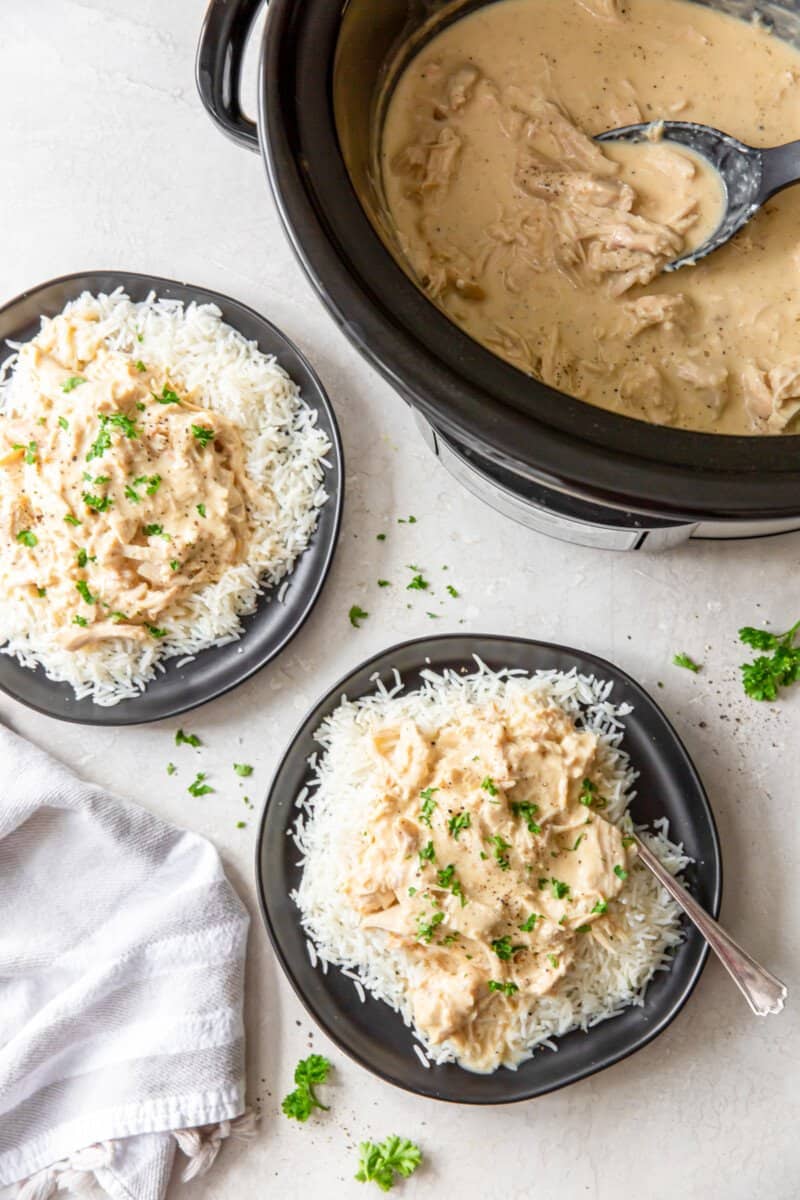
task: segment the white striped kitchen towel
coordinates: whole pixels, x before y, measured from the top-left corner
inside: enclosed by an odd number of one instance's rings
[[[0,726],[0,1187],[20,1181],[19,1200],[45,1200],[60,1189],[82,1192],[98,1186],[116,1200],[162,1200],[178,1146],[190,1156],[185,1178],[209,1167],[224,1136],[252,1133],[253,1118],[245,1112],[243,993],[248,914],[225,875],[216,849],[200,836],[170,826],[143,809],[84,782],[41,750]]]

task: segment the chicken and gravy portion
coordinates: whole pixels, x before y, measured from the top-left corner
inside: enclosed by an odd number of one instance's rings
[[[499,0],[449,24],[420,51],[401,75],[388,105],[380,153],[385,216],[399,256],[421,286],[455,323],[500,356],[559,390],[604,408],[655,423],[726,434],[773,434],[796,431],[800,400],[800,247],[794,190],[775,197],[732,242],[694,266],[663,274],[665,263],[698,245],[717,225],[722,201],[717,176],[692,155],[664,142],[634,146],[593,141],[604,130],[643,121],[694,120],[721,128],[753,146],[769,146],[800,137],[800,54],[763,28],[684,0]]]
[[[348,868],[342,890],[349,904],[360,914],[362,928],[381,931],[411,965],[409,995],[415,1023],[433,1045],[447,1043],[463,1066],[479,1072],[492,1071],[509,1058],[509,1034],[535,1005],[569,974],[579,940],[593,937],[610,946],[615,928],[614,902],[627,880],[632,840],[602,816],[606,802],[593,776],[598,736],[578,728],[565,710],[543,699],[520,694],[511,704],[469,707],[434,733],[426,733],[411,719],[379,728],[372,736],[375,799],[371,818]]]
[[[147,640],[166,636],[161,619],[189,593],[213,581],[246,556],[250,535],[249,511],[259,500],[247,478],[245,451],[236,423],[199,405],[160,368],[153,368],[136,356],[101,345],[98,326],[61,315],[52,320],[39,337],[21,348],[18,370],[25,371],[31,391],[27,412],[4,419],[0,433],[0,535],[10,594],[23,589],[42,600],[41,616],[55,629],[58,642],[67,650],[78,650],[111,639]]]

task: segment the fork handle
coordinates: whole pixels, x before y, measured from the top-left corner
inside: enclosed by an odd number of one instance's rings
[[[704,937],[744,996],[753,1012],[759,1016],[781,1013],[788,993],[786,986],[742,949],[698,903],[682,885],[668,872],[640,838],[636,836],[636,844],[640,859],[664,888],[676,901]]]

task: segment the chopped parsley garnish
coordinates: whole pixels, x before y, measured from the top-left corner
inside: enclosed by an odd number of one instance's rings
[[[64,517],[64,522],[69,524],[73,526],[79,526],[83,523],[74,516],[69,514]]]
[[[180,399],[176,392],[165,384],[162,390],[161,394],[151,393],[156,401],[161,404],[181,404]],[[192,426],[193,433],[196,427]]]
[[[509,870],[510,863],[506,853],[511,847],[510,843],[506,842],[500,834],[495,834],[489,840],[493,847],[493,855],[501,870]]]
[[[408,518],[398,518],[398,523],[404,523],[413,524],[417,522],[417,518],[411,514]]]
[[[62,385],[62,391],[65,393],[69,393],[82,384],[83,384],[87,381],[84,377],[74,376],[70,376]]]
[[[376,535],[376,540],[383,541],[385,541],[387,535],[384,533],[378,533],[380,534]]]
[[[20,447],[25,449],[24,460],[26,464],[31,465],[36,463],[38,455],[38,447],[36,441],[30,440],[26,447]]]
[[[236,827],[237,829],[241,829],[246,828],[247,823],[243,820],[240,820],[236,822]]]
[[[96,486],[104,486],[110,482],[110,476],[104,475],[96,476],[93,481]]]
[[[173,762],[168,762],[166,769],[167,774],[171,776],[175,774],[177,770],[177,768]]]
[[[115,611],[110,614],[110,619],[115,623],[123,623],[128,622],[130,618],[124,613],[119,611]]]
[[[170,568],[173,572],[177,572],[180,568],[180,564],[179,560],[174,559],[169,561]]]
[[[137,371],[143,373],[147,370],[146,366],[141,359],[137,359],[134,364]]]
[[[135,405],[138,411],[145,411],[146,407],[145,403],[141,401],[137,401]]]
[[[377,585],[382,588],[390,586],[390,581],[382,579],[377,580]]]
[[[155,523],[142,526],[144,535],[148,537],[155,536],[161,537],[167,540],[171,540],[171,535],[165,532],[162,525],[159,523]]]
[[[60,428],[66,432],[69,428],[69,423],[67,419],[63,416],[59,416],[57,422]]]
[[[417,888],[413,886],[409,886],[408,891],[408,895],[409,897],[413,897],[416,893],[417,892]]]
[[[540,914],[531,913],[524,923],[519,926],[520,931],[528,933],[533,931],[537,920],[541,919]]]
[[[198,503],[196,506],[196,510],[201,517],[205,518],[207,514],[206,509],[206,505],[203,503]]]
[[[167,636],[168,631],[166,629],[158,627],[152,624],[145,623],[145,627],[152,637],[157,639],[161,639]]]
[[[534,835],[541,833],[541,827],[533,818],[539,811],[539,805],[529,802],[511,802],[511,808],[512,812],[515,817],[521,817],[525,821],[528,831]]]
[[[674,665],[688,670],[694,673],[700,672],[701,665],[697,663],[687,654],[682,652],[674,654],[672,661]]]
[[[623,847],[627,848],[635,844],[636,839],[632,836],[624,836],[622,839],[622,843]]]
[[[47,593],[47,589],[43,587],[37,587],[36,590],[39,598],[44,598]]]
[[[436,880],[437,886],[448,889],[452,894],[458,898],[462,907],[466,906],[466,898],[464,894],[462,886],[455,874],[455,868],[452,863],[445,868],[438,870]]]
[[[134,485],[139,485],[146,484],[146,493],[149,497],[155,495],[162,481],[162,477],[157,474],[153,474],[146,476],[139,476],[134,481]]]
[[[581,833],[577,838],[574,844],[571,848],[572,851],[577,851],[581,842],[585,839],[585,834]]]
[[[447,825],[448,831],[455,840],[458,840],[460,832],[471,827],[471,815],[467,812],[460,812],[448,820]]]
[[[439,910],[431,914],[430,918],[426,920],[425,915],[419,915],[417,923],[417,936],[418,940],[426,944],[430,943],[436,930],[437,926],[443,922],[445,918],[445,914]]]
[[[509,934],[502,937],[491,941],[491,948],[500,960],[505,961],[509,961],[515,953],[525,947],[512,945]]]
[[[180,727],[175,734],[175,746],[186,745],[199,748],[202,744],[201,740],[197,735],[185,733]]]
[[[352,605],[349,611],[349,620],[352,626],[356,628],[360,628],[360,622],[368,617],[369,613],[361,608],[359,605]]]
[[[579,934],[585,934],[591,932],[591,928],[592,928],[590,924],[582,924],[576,928],[575,932]]]
[[[244,763],[234,763],[233,768],[236,774],[241,777],[250,777],[253,773],[253,769],[252,765]]]
[[[215,789],[211,786],[205,783],[206,776],[206,772],[198,772],[195,778],[186,790],[192,795],[198,797],[206,794],[213,793]]]
[[[628,871],[624,869],[621,865],[618,864],[613,867],[614,874],[621,880],[625,881],[624,880],[628,878]]]
[[[113,505],[113,499],[108,496],[100,497],[84,491],[82,498],[87,507],[99,513],[109,510]]]
[[[774,634],[765,630],[752,627],[745,627],[739,630],[739,640],[755,649],[772,652],[769,656],[761,655],[751,663],[741,665],[742,681],[745,693],[753,699],[761,701],[773,701],[777,699],[779,688],[791,685],[800,679],[800,646],[795,646],[795,638],[800,625],[800,620],[784,634]]]
[[[108,426],[118,427],[123,434],[130,439],[135,439],[139,436],[135,421],[119,411],[109,414],[101,414],[99,418],[100,428],[97,438],[91,446],[86,456],[86,462],[103,455],[111,446],[111,436]]]
[[[447,584],[446,589],[449,595],[454,598],[459,598],[459,593],[453,585]]]
[[[601,915],[606,913],[608,908],[608,904],[606,900],[600,899],[595,904],[591,910],[590,910],[592,914],[597,914]]]
[[[93,605],[98,602],[98,598],[91,593],[87,583],[85,580],[80,580],[75,585],[76,589],[86,604]]]
[[[207,446],[209,442],[213,440],[215,436],[215,432],[213,428],[205,426],[192,424],[191,430],[194,437],[203,449]]]
[[[607,808],[607,802],[604,798],[600,796],[598,788],[590,779],[586,778],[582,782],[581,791],[579,795],[579,803],[586,807],[593,807],[599,809]]]
[[[319,1100],[315,1091],[315,1087],[325,1082],[331,1069],[331,1062],[326,1058],[316,1053],[297,1063],[294,1073],[295,1090],[283,1099],[281,1107],[283,1114],[304,1123],[315,1108],[327,1111],[328,1107]]]
[[[561,900],[569,897],[570,893],[570,886],[566,883],[551,877],[550,882],[551,892],[554,898]]]
[[[428,590],[429,586],[429,582],[425,579],[421,573],[416,573],[407,585],[406,590],[419,590],[421,591]]]
[[[18,532],[16,536],[16,541],[29,548],[34,548],[38,543],[38,537],[31,531],[26,529]]]
[[[375,1182],[383,1192],[387,1192],[393,1187],[395,1174],[407,1179],[416,1169],[422,1160],[422,1154],[418,1146],[409,1140],[393,1134],[380,1143],[362,1142],[359,1147],[359,1168],[354,1178],[360,1182]]]
[[[141,498],[131,485],[125,485],[124,492],[125,497],[134,503],[139,503]]]
[[[85,628],[88,624],[87,618],[77,614],[72,617],[72,623],[78,625]]]
[[[481,788],[486,791],[490,796],[494,797],[498,795],[498,790],[492,778],[488,776],[486,776],[481,783]]]
[[[505,982],[494,980],[488,980],[488,990],[493,993],[500,992],[509,997],[513,995],[519,990],[518,985],[512,982]]]
[[[419,857],[421,866],[424,866],[426,862],[435,862],[435,851],[433,842],[430,839],[427,844],[419,851]]]
[[[101,426],[97,437],[90,447],[86,457],[86,461],[91,461],[95,458],[102,457],[106,450],[110,448],[111,444],[111,436],[101,417]]]
[[[428,787],[420,792],[420,796],[423,802],[420,811],[420,821],[425,824],[430,828],[432,815],[437,803],[433,798],[433,794],[440,789],[433,787]]]
[[[553,969],[557,969],[559,965],[559,960],[556,955],[551,953],[547,955],[548,961]]]

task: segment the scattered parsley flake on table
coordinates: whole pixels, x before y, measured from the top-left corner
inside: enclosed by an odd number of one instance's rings
[[[234,763],[233,766],[235,773],[241,777],[248,777],[252,775],[254,769],[251,764],[241,763]]]
[[[672,659],[673,665],[686,669],[694,673],[698,673],[701,669],[702,664],[698,664],[686,653],[681,652],[675,654]]]
[[[360,628],[360,622],[368,617],[369,613],[361,608],[359,605],[352,605],[348,614],[351,625],[355,628]]]
[[[418,1146],[409,1140],[392,1134],[381,1143],[363,1142],[359,1148],[359,1169],[354,1178],[360,1182],[375,1182],[382,1191],[387,1192],[393,1187],[396,1174],[406,1179],[415,1171],[422,1161],[422,1153]]]
[[[213,787],[205,783],[206,776],[206,772],[198,772],[194,781],[188,786],[187,791],[192,795],[197,797],[212,793],[216,790]]]
[[[800,620],[785,633],[775,634],[763,629],[744,627],[739,630],[739,641],[755,649],[772,652],[770,656],[761,655],[749,663],[740,665],[744,690],[750,698],[761,701],[773,701],[777,699],[779,689],[797,682],[800,677],[800,646],[795,645],[795,638],[800,627]]]
[[[324,1083],[331,1069],[331,1062],[321,1055],[313,1054],[297,1063],[294,1074],[295,1090],[287,1095],[282,1102],[281,1109],[286,1116],[304,1123],[315,1107],[327,1111],[328,1107],[318,1099],[314,1090],[316,1085]]]
[[[178,746],[185,744],[194,747],[198,747],[202,745],[200,738],[196,735],[192,734],[186,734],[182,728],[179,728],[175,735],[175,745]]]
[[[175,774],[177,770],[177,768],[173,762],[168,762],[166,769],[167,774],[171,776]]]

